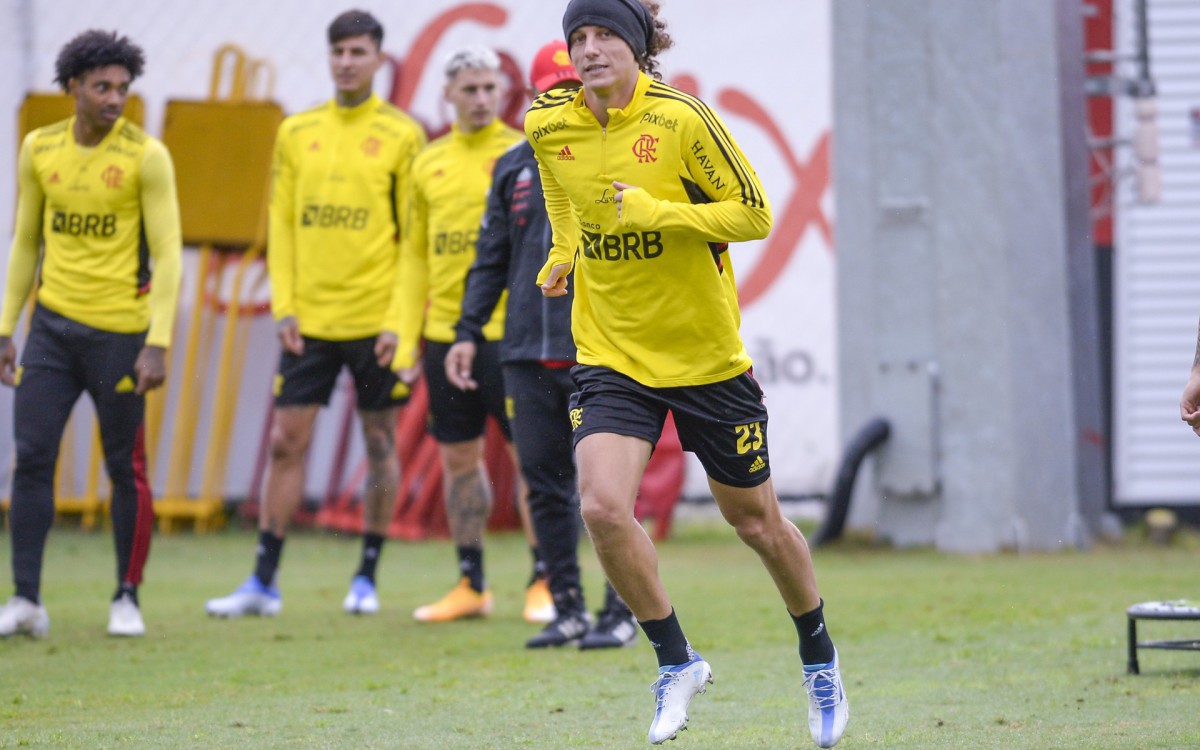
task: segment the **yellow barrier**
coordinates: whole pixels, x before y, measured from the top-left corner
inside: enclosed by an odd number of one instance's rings
[[[199,532],[223,525],[223,485],[239,392],[247,329],[241,322],[242,301],[247,269],[262,256],[265,249],[271,154],[276,130],[283,117],[282,109],[272,102],[248,100],[248,95],[265,96],[274,84],[273,69],[264,61],[250,60],[240,48],[226,44],[216,51],[208,101],[169,101],[162,138],[176,159],[184,243],[200,247],[199,271],[182,366],[167,481],[163,496],[155,505],[161,531],[170,531],[189,520]],[[200,352],[210,352],[217,332],[217,313],[224,268],[221,253],[240,252],[230,291],[220,305],[224,312],[209,435],[206,443],[199,495],[191,497],[188,490],[204,388],[197,374]]]

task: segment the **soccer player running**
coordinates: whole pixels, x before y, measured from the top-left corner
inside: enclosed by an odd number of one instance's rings
[[[809,550],[799,530],[781,514],[771,482],[763,392],[750,374],[751,362],[738,332],[740,317],[727,243],[766,237],[772,215],[760,181],[718,116],[701,101],[656,80],[657,55],[672,44],[655,2],[632,0],[571,0],[562,22],[573,62],[583,82],[582,93],[550,92],[535,101],[524,123],[538,157],[554,238],[552,252],[538,279],[545,295],[565,295],[568,275],[574,269],[573,332],[579,351],[571,409],[583,516],[605,572],[635,614],[658,657],[657,708],[648,734],[651,743],[665,742],[686,726],[689,701],[712,680],[712,669],[689,645],[658,575],[656,548],[632,514],[638,484],[669,409],[673,414],[684,449],[697,453],[722,516],[759,556],[776,585],[797,630],[811,734],[819,746],[830,747],[840,739],[849,715],[835,650],[825,623]]]
[[[164,383],[181,272],[181,230],[172,161],[164,145],[122,117],[131,82],[143,72],[144,52],[124,35],[90,29],[64,45],[56,61],[56,81],[74,100],[74,117],[33,131],[23,141],[18,160],[18,203],[0,320],[0,381],[15,388],[13,421],[17,454],[9,515],[15,595],[0,611],[0,635],[46,636],[50,622],[39,593],[45,543],[55,515],[54,477],[61,437],[75,402],[85,390],[95,406],[111,489],[111,512],[117,559],[117,588],[110,606],[109,635],[140,636],[146,632],[137,597],[153,529],[153,509],[144,449],[144,394]],[[19,364],[12,338],[23,307],[38,278],[39,259],[42,269],[30,329]]]
[[[524,139],[498,159],[472,267],[467,277],[461,316],[456,327],[456,340],[445,358],[446,376],[454,386],[468,392],[479,388],[472,374],[476,353],[485,340],[482,331],[503,294],[507,292],[507,316],[500,354],[513,434],[522,474],[529,486],[528,504],[556,611],[556,618],[525,643],[529,648],[578,644],[581,649],[619,647],[633,642],[637,631],[631,612],[611,587],[607,585],[605,606],[594,626],[590,624],[583,596],[578,562],[579,514],[567,405],[574,386],[568,369],[575,364],[576,351],[570,330],[570,296],[546,298],[529,282],[547,259],[551,234],[533,149]],[[564,42],[556,41],[539,48],[529,73],[533,96],[555,89],[577,89],[580,83]]]
[[[276,615],[283,606],[276,579],[288,524],[302,500],[305,473],[304,460],[319,408],[327,404],[342,367],[353,374],[368,466],[363,502],[362,558],[342,607],[351,614],[377,613],[376,571],[398,490],[400,466],[395,448],[396,409],[407,400],[409,389],[391,369],[395,339],[381,334],[394,285],[401,228],[397,220],[402,192],[412,158],[426,141],[418,122],[372,93],[373,77],[386,60],[381,48],[384,29],[370,13],[354,10],[339,15],[328,27],[329,61],[336,96],[325,104],[286,119],[279,128],[275,148],[268,259],[272,291],[271,305],[282,345],[270,438],[270,454],[254,572],[232,595],[208,601],[205,609],[214,616]]]
[[[484,576],[483,537],[493,498],[482,471],[483,437],[487,415],[497,418],[507,440],[511,434],[504,409],[504,390],[498,355],[499,340],[503,333],[505,307],[502,300],[485,326],[473,372],[479,388],[466,393],[450,385],[443,362],[455,336],[454,326],[460,316],[465,277],[475,256],[477,237],[496,160],[522,136],[497,118],[502,88],[499,58],[492,49],[469,46],[450,55],[444,67],[444,98],[454,108],[455,120],[449,133],[431,143],[414,159],[405,212],[409,226],[401,253],[401,267],[389,317],[398,340],[395,367],[406,382],[413,382],[423,369],[429,393],[430,430],[437,441],[444,474],[445,508],[459,563],[460,579],[446,596],[413,612],[416,620],[442,622],[490,614],[494,599]],[[526,594],[525,619],[548,623],[555,613],[525,506],[524,482],[519,480],[517,507],[535,563]],[[422,334],[425,341],[423,364],[415,363]]]

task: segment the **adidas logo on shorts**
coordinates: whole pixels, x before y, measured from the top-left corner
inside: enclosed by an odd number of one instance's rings
[[[761,456],[756,456],[754,460],[751,464],[748,471],[750,473],[755,473],[766,468],[766,463]]]

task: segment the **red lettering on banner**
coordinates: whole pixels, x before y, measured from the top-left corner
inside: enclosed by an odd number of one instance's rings
[[[450,9],[435,17],[419,32],[406,58],[399,58],[389,54],[393,76],[392,89],[388,98],[392,103],[416,117],[410,108],[417,89],[429,65],[434,48],[450,29],[462,22],[475,22],[491,28],[500,28],[508,21],[508,11],[501,6],[490,3],[467,3]],[[516,128],[521,130],[521,122],[528,103],[521,68],[511,54],[501,50],[496,50],[501,62],[501,72],[509,79],[509,86],[502,98],[499,117]],[[437,137],[450,129],[448,123],[435,127],[426,122],[422,122],[430,138]]]
[[[796,182],[793,191],[781,210],[778,203],[772,207],[775,223],[757,266],[738,283],[740,304],[747,307],[768,290],[781,273],[798,246],[810,223],[821,233],[830,252],[833,248],[832,227],[821,206],[821,199],[830,185],[829,132],[825,131],[818,139],[806,162],[797,159],[786,138],[772,117],[753,99],[741,91],[727,88],[720,93],[718,101],[722,107],[759,125],[780,151],[783,163]]]
[[[742,90],[729,88],[719,91],[717,101],[723,109],[749,120],[762,129],[781,154],[781,162],[795,181],[795,187],[784,204],[773,202],[774,227],[756,264],[749,272],[740,275],[738,287],[740,305],[747,308],[768,291],[797,250],[807,228],[812,225],[820,232],[829,251],[833,251],[831,225],[821,206],[821,199],[830,185],[829,132],[825,131],[818,139],[806,162],[798,160],[786,137],[772,116],[753,98]],[[699,96],[700,86],[697,78],[688,73],[672,77],[671,85],[693,96]]]

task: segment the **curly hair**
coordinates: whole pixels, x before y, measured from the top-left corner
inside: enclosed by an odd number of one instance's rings
[[[54,80],[67,92],[70,79],[78,79],[91,70],[112,65],[119,65],[127,68],[132,80],[141,75],[145,62],[143,50],[129,39],[116,33],[92,29],[81,33],[65,45],[60,52],[55,63],[56,76]]]
[[[659,67],[658,55],[674,46],[673,38],[666,32],[667,23],[659,18],[660,3],[655,0],[638,0],[649,12],[653,20],[653,31],[647,45],[646,52],[639,64],[643,71],[656,80],[661,80],[662,76]]]

